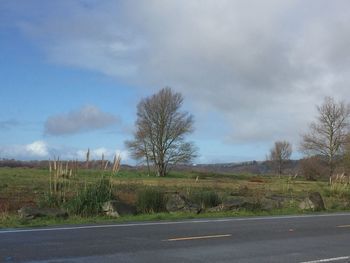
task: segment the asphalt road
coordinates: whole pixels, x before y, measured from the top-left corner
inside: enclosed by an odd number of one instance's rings
[[[350,214],[333,214],[329,215],[241,218],[232,218],[205,220],[192,220],[169,222],[138,223],[82,226],[69,226],[54,228],[42,228],[18,230],[0,230],[0,262],[49,262],[53,263],[72,262],[207,262],[350,262]]]

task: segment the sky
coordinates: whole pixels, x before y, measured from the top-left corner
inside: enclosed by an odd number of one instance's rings
[[[89,147],[93,158],[100,158],[103,152],[109,159],[116,153],[121,154],[124,163],[133,163],[123,142],[132,139],[138,101],[166,87],[170,87],[184,96],[183,109],[195,115],[195,131],[187,138],[198,146],[199,155],[195,163],[235,162],[264,159],[276,140],[290,140],[294,149],[293,158],[301,158],[298,148],[302,134],[307,132],[309,123],[314,120],[317,113],[315,105],[321,104],[325,96],[332,96],[337,100],[349,100],[350,90],[350,2],[346,0],[283,0],[244,0],[127,0],[67,0],[53,1],[31,0],[0,0],[0,157],[27,160],[49,159],[59,155],[62,159],[83,158]]]

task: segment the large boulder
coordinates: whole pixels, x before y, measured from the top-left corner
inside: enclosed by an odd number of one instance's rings
[[[22,207],[22,208],[18,210],[19,216],[23,219],[34,219],[40,217],[51,217],[62,218],[66,218],[68,217],[68,213],[65,211],[61,209],[55,208],[42,208],[26,207]]]
[[[221,204],[217,206],[210,208],[205,211],[210,212],[219,212],[223,211],[242,210],[242,209],[254,211],[255,210],[261,210],[270,211],[276,209],[278,209],[282,207],[282,203],[276,200],[265,198],[260,199],[262,200],[255,200],[255,199],[242,196],[236,196],[234,197],[232,196],[227,199]]]
[[[273,210],[282,208],[283,205],[282,204],[280,201],[266,198],[263,198],[260,202],[261,210],[267,211],[271,211]]]
[[[313,192],[309,194],[307,198],[306,198],[299,204],[299,208],[302,210],[306,210],[321,211],[325,210],[325,207],[323,199],[319,192]]]
[[[244,208],[242,207],[247,206],[247,202],[245,198],[241,197],[236,197],[238,198],[230,198],[226,200],[221,204],[222,210],[222,211],[226,211],[235,210],[240,208]]]
[[[112,217],[118,217],[128,215],[135,215],[136,213],[136,207],[133,206],[123,202],[115,200],[111,200],[106,202],[102,205],[102,209],[105,214]]]
[[[168,195],[166,204],[166,208],[168,212],[183,212],[200,213],[201,211],[200,207],[197,205],[191,202],[184,196],[180,194],[176,193]]]
[[[216,212],[238,210],[243,209],[252,210],[256,209],[256,204],[253,202],[244,197],[232,197],[227,199],[223,202],[223,203],[217,206],[210,208],[205,211],[210,212]]]

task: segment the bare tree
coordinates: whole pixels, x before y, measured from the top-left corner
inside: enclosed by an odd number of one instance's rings
[[[343,102],[337,102],[331,97],[326,97],[322,105],[317,107],[318,112],[317,121],[310,123],[310,132],[303,135],[303,140],[301,146],[301,150],[308,155],[318,155],[326,161],[329,169],[329,176],[332,176],[336,167],[337,156],[340,155],[345,145],[349,124],[348,120],[350,115],[350,105]]]
[[[347,134],[346,139],[346,141],[344,147],[344,151],[342,161],[342,165],[343,171],[347,173],[348,174],[350,174],[350,134]]]
[[[281,175],[283,171],[284,165],[290,159],[292,152],[292,146],[289,142],[285,141],[276,141],[273,148],[270,149],[270,153],[269,158],[275,165],[279,176]]]
[[[148,174],[149,176],[151,172],[150,165],[150,156],[152,156],[152,152],[150,151],[151,147],[149,147],[149,143],[146,136],[145,132],[139,127],[138,128],[134,135],[134,140],[125,142],[126,146],[130,149],[131,155],[135,160],[147,161],[146,162]]]
[[[186,163],[192,160],[196,155],[196,150],[193,144],[185,141],[185,136],[193,131],[193,116],[186,112],[181,112],[180,109],[183,103],[183,96],[179,93],[175,93],[169,88],[164,88],[156,94],[150,97],[141,100],[137,107],[137,112],[136,131],[134,135],[134,140],[125,142],[127,146],[135,159],[145,159],[149,168],[149,162],[153,162],[159,176],[165,176],[169,165],[180,163]]]

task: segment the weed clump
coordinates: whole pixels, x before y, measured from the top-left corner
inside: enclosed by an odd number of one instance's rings
[[[165,212],[166,210],[166,202],[167,200],[164,192],[158,189],[154,188],[147,188],[138,192],[137,196],[137,200],[136,204],[138,212],[143,213],[154,213]]]
[[[48,192],[49,193],[44,193],[44,195],[39,198],[38,202],[38,206],[42,208],[58,208],[62,206],[63,202],[62,198],[54,193]]]
[[[204,209],[207,208],[214,207],[220,204],[222,200],[221,199],[218,194],[218,193],[212,190],[200,190],[198,191],[197,191],[190,193],[190,197],[189,195],[190,200],[197,204],[202,208]]]
[[[112,186],[111,181],[103,178],[93,184],[85,187],[80,188],[74,197],[66,202],[65,206],[70,213],[77,215],[83,216],[87,216],[98,215],[102,211],[102,207],[103,203],[112,199],[113,197],[112,190]]]

